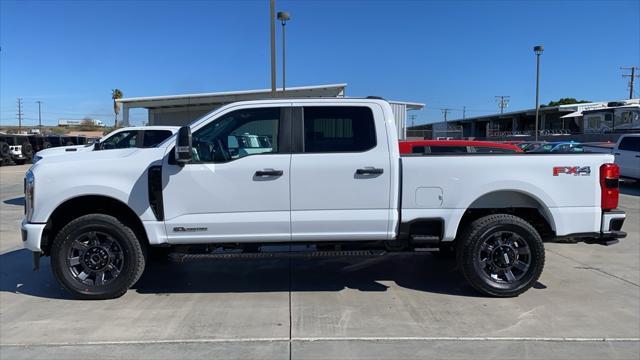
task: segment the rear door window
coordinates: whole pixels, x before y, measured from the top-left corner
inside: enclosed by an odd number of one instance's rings
[[[155,147],[162,142],[172,135],[172,132],[168,130],[145,130],[143,136],[143,143],[142,147],[145,148]]]
[[[626,137],[621,140],[619,147],[619,150],[624,150],[631,151],[640,152],[640,137]]]
[[[335,106],[328,107],[304,107],[304,143],[303,148],[305,153],[357,152],[363,152],[376,147],[376,137],[374,119],[371,109],[367,107]]]

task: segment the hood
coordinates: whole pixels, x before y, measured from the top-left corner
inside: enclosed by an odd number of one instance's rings
[[[73,146],[69,146],[55,147],[44,149],[36,153],[36,155],[44,158],[49,156],[56,155],[66,154],[70,154],[81,151],[92,151],[94,147],[91,144],[90,146],[84,145],[75,145]]]
[[[42,163],[44,164],[63,163],[72,162],[76,163],[83,162],[90,162],[113,159],[125,158],[139,151],[148,149],[130,148],[124,149],[116,149],[96,151],[74,151],[64,152],[66,156],[47,156],[38,162],[38,164]]]

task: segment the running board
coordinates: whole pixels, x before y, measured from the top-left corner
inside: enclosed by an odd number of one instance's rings
[[[177,262],[185,262],[209,260],[215,260],[270,259],[305,258],[345,257],[372,257],[385,255],[387,251],[381,250],[346,250],[344,251],[310,251],[306,252],[302,251],[298,252],[269,252],[247,253],[198,253],[194,254],[174,252],[168,255],[170,261]]]

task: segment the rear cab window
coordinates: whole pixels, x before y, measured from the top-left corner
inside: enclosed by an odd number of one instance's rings
[[[308,153],[358,152],[364,152],[374,148],[376,144],[376,136],[374,118],[371,108],[358,106],[313,106],[304,108],[304,135],[303,152]]]
[[[430,146],[431,153],[467,153],[467,147],[465,146],[438,146],[440,145],[435,146],[431,145],[433,146]]]
[[[475,146],[474,148],[476,153],[514,153],[517,151],[508,149],[480,146]]]

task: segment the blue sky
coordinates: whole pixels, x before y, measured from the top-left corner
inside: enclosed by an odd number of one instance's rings
[[[564,97],[594,100],[623,99],[628,95],[626,81],[621,76],[620,66],[640,66],[640,1],[328,1],[278,0],[277,9],[290,11],[292,19],[287,26],[287,87],[347,82],[347,96],[379,95],[389,99],[422,102],[428,107],[418,113],[417,123],[442,120],[441,108],[453,108],[450,119],[461,117],[464,105],[468,116],[498,112],[494,95],[511,95],[510,110],[534,107],[535,66],[534,45],[543,44],[541,91],[541,103]],[[58,118],[79,118],[90,116],[112,122],[113,116],[109,90],[118,86],[129,97],[270,88],[268,1],[71,1],[22,1],[0,0],[0,124],[16,123],[16,97],[23,97],[26,125],[37,124],[37,100],[42,100],[44,124],[55,124]],[[134,124],[140,124],[145,115],[137,113],[133,116]]]

